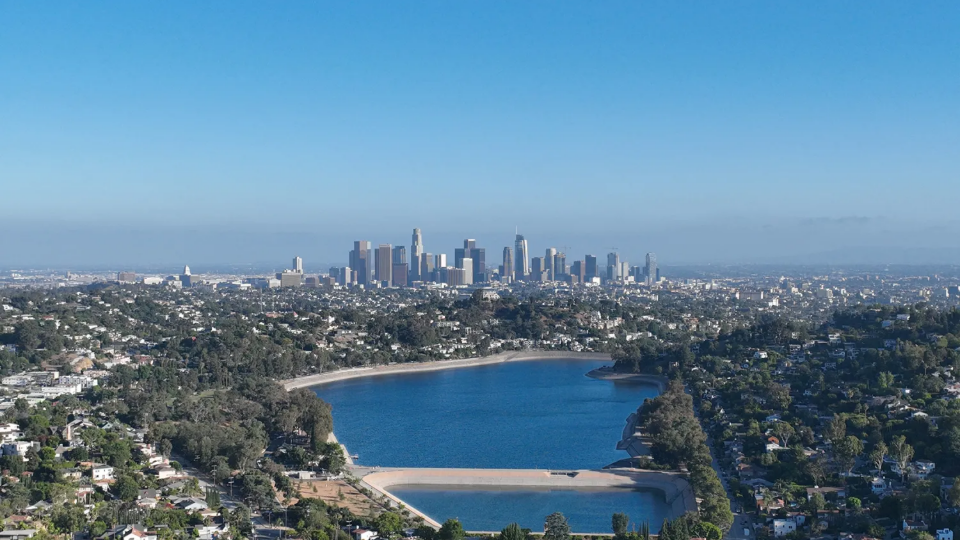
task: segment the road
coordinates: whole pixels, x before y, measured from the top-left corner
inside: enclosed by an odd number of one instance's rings
[[[188,476],[196,478],[201,489],[205,491],[207,487],[212,487],[218,490],[220,494],[221,505],[232,512],[243,501],[237,496],[231,496],[230,490],[215,483],[211,477],[194,466],[190,461],[179,455],[172,455],[171,459],[176,460],[182,467],[183,472]],[[269,539],[280,538],[285,529],[275,527],[270,524],[261,516],[254,514],[252,517],[255,538],[260,539]]]

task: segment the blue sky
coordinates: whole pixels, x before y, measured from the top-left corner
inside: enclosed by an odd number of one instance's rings
[[[960,250],[960,227],[955,219],[960,182],[960,2],[634,2],[231,2],[0,4],[0,226],[14,232],[0,239],[0,263],[141,262],[238,262],[271,260],[297,250],[309,261],[340,262],[354,238],[408,244],[411,227],[423,227],[430,250],[451,252],[461,237],[476,237],[493,252],[510,243],[515,225],[527,234],[536,253],[551,244],[600,254],[613,245],[636,260],[647,250],[678,262],[760,262],[844,249],[901,250],[921,244]]]

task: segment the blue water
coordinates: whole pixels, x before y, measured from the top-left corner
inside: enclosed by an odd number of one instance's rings
[[[371,377],[336,382],[314,388],[317,394],[332,405],[335,433],[351,454],[358,454],[360,464],[394,467],[598,469],[629,456],[616,448],[627,418],[646,399],[657,396],[657,388],[653,385],[593,380],[584,375],[605,362],[572,360],[549,360],[505,363],[461,369]],[[458,517],[468,530],[498,531],[513,521],[533,530],[542,531],[544,517],[555,511],[564,512],[576,532],[609,532],[612,513],[625,512],[636,522],[648,521],[655,532],[669,512],[661,492],[646,490],[522,490],[425,486],[396,486],[389,491],[441,523],[448,517]]]
[[[627,453],[615,450],[627,418],[646,398],[658,395],[653,385],[604,381],[587,378],[585,373],[605,363],[596,361],[548,360],[515,362],[431,372],[368,377],[336,382],[314,388],[317,394],[332,405],[336,436],[351,454],[358,454],[360,464],[399,467],[423,467],[597,469],[627,457]]]
[[[425,512],[437,521],[442,522],[449,518],[458,518],[468,531],[498,531],[513,521],[533,531],[543,531],[544,517],[559,510],[567,519],[574,533],[594,533],[611,532],[611,520],[613,512],[623,512],[629,515],[631,523],[638,527],[646,520],[654,533],[658,531],[664,517],[671,513],[661,491],[620,489],[602,490],[512,490],[444,488],[417,486],[392,486],[390,492],[413,507]]]

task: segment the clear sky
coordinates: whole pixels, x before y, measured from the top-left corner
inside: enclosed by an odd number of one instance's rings
[[[911,249],[960,263],[960,1],[807,1],[631,1],[231,2],[0,2],[0,264],[243,262],[288,259],[294,251],[310,262],[343,262],[353,239],[409,244],[410,229],[422,227],[429,252],[451,252],[461,238],[477,237],[497,261],[519,226],[537,255],[550,244],[602,254],[615,246],[633,261],[655,250],[663,263],[803,260],[834,252],[893,262]]]

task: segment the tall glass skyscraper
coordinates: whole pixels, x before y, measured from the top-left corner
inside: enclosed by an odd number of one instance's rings
[[[516,279],[526,279],[530,273],[530,265],[528,247],[527,242],[523,235],[517,234],[515,244],[515,258],[514,260]]]

